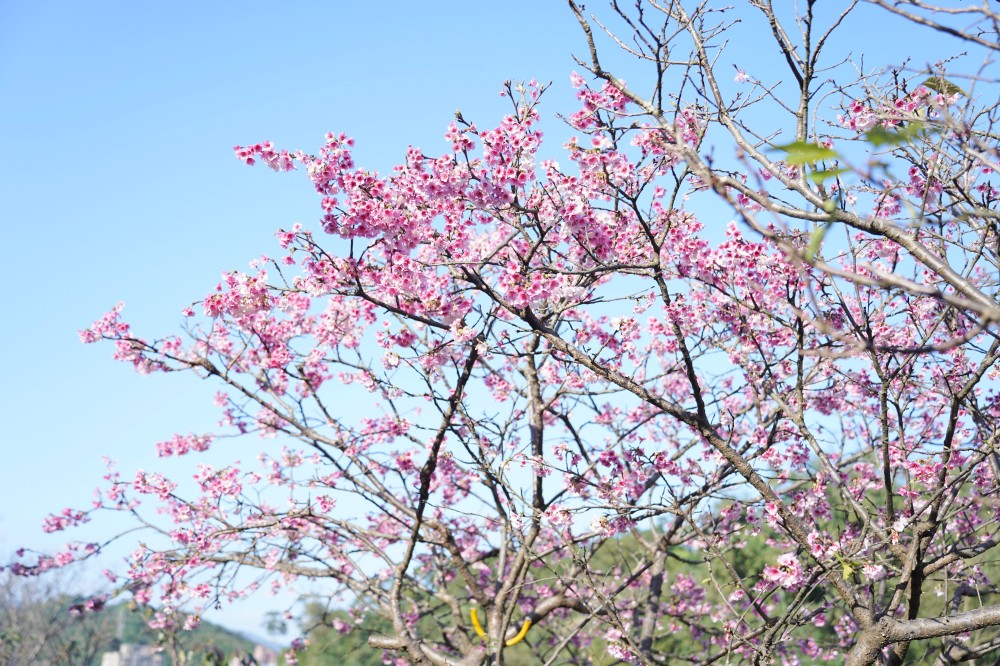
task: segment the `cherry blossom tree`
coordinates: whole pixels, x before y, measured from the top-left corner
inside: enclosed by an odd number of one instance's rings
[[[331,133],[316,153],[282,151],[266,142],[235,148],[240,161],[305,172],[320,198],[320,225],[279,230],[279,254],[230,273],[193,309],[183,335],[148,340],[134,333],[117,307],[80,334],[85,342],[112,341],[115,357],[142,372],[186,372],[218,386],[219,432],[181,433],[157,446],[161,456],[195,456],[231,436],[262,439],[257,466],[196,466],[194,496],[160,472],[110,472],[96,506],[54,515],[45,528],[65,530],[101,511],[126,512],[161,537],[135,549],[121,591],[164,605],[155,621],[169,627],[182,604],[218,605],[266,585],[280,587],[311,579],[351,608],[357,623],[332,614],[334,628],[347,632],[377,615],[380,631],[367,640],[396,664],[607,663],[955,663],[976,660],[1000,648],[998,468],[1000,348],[997,89],[991,70],[1000,39],[1000,11],[991,3],[864,2],[739,3],[738,13],[711,2],[648,0],[593,16],[571,0],[567,17],[580,23],[585,55],[572,79],[580,106],[564,118],[573,136],[560,148],[542,144],[543,84],[505,84],[510,112],[493,128],[456,114],[444,135],[450,149],[437,156],[412,146],[389,176],[355,165],[348,136]],[[856,11],[914,36],[944,34],[965,57],[933,63],[899,62],[876,68],[833,46]],[[785,61],[780,74],[728,60],[727,44],[743,40],[763,43]],[[25,554],[14,570],[32,575],[96,553],[100,545],[75,543],[56,555]],[[638,64],[626,78],[604,64],[625,54]]]

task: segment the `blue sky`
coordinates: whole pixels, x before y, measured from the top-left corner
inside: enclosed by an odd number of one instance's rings
[[[41,535],[42,517],[65,506],[85,506],[103,471],[101,456],[116,458],[127,476],[137,467],[157,467],[154,444],[177,432],[210,430],[218,415],[208,399],[215,389],[183,376],[140,377],[110,359],[110,346],[82,347],[76,333],[121,299],[126,302],[125,316],[142,336],[154,337],[178,330],[181,309],[213,289],[221,270],[244,269],[251,258],[276,249],[273,231],[299,221],[310,227],[318,217],[318,202],[303,174],[277,175],[264,168],[241,166],[230,147],[270,138],[278,147],[315,150],[327,130],[355,136],[357,163],[386,172],[412,143],[431,153],[448,150],[442,135],[456,107],[482,127],[497,121],[507,108],[498,93],[505,78],[555,81],[545,106],[547,133],[561,132],[553,114],[572,111],[571,53],[585,53],[581,31],[563,2],[531,0],[352,3],[343,2],[241,3],[32,2],[9,0],[0,4],[0,129],[7,156],[0,164],[0,212],[7,268],[0,359],[3,463],[0,467],[0,556],[21,546],[52,547],[64,540]],[[264,602],[214,620],[257,632]],[[854,29],[858,48],[880,33],[878,25],[860,20]],[[744,40],[733,45],[751,69],[762,55],[755,44]],[[883,34],[877,44],[892,56],[894,42]],[[248,440],[247,461],[260,447]],[[761,59],[757,73],[772,66]]]

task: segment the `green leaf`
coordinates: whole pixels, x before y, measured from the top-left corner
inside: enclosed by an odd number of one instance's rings
[[[900,145],[908,143],[919,135],[924,129],[923,123],[915,122],[910,122],[898,130],[888,129],[879,125],[874,127],[866,133],[866,140],[876,148],[886,145]]]
[[[834,169],[822,170],[810,173],[807,177],[812,181],[819,184],[830,178],[838,177],[841,174],[849,172],[850,170],[846,168],[838,168]]]
[[[817,255],[826,233],[831,225],[829,221],[814,229],[812,233],[807,247],[803,256],[807,262],[812,262]]]
[[[787,154],[786,159],[787,164],[798,165],[811,164],[824,159],[832,159],[838,156],[836,151],[818,144],[801,141],[797,141],[789,144],[779,145],[774,146],[775,149],[783,151]]]
[[[842,566],[843,579],[848,581],[856,570],[856,563],[849,560],[846,560],[838,554],[834,552],[834,556]]]
[[[941,94],[952,95],[959,94],[967,97],[967,93],[962,88],[942,77],[941,76],[927,78],[922,84],[923,86]]]

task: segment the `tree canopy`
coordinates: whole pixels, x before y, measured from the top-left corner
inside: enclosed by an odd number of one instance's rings
[[[591,10],[571,1],[566,19],[580,23],[583,55],[572,78],[579,105],[562,116],[574,136],[561,147],[544,143],[545,84],[506,82],[509,113],[492,127],[457,113],[446,129],[443,155],[412,147],[388,176],[355,165],[349,135],[331,133],[313,154],[256,143],[234,149],[244,163],[305,172],[321,201],[320,224],[279,229],[277,256],[261,256],[248,271],[227,271],[217,287],[190,309],[182,334],[150,339],[133,332],[118,306],[81,333],[84,342],[111,341],[115,357],[142,373],[183,372],[215,384],[222,421],[218,433],[185,432],[157,445],[161,456],[195,456],[230,437],[263,438],[257,465],[197,466],[194,495],[159,471],[109,472],[97,507],[54,514],[46,529],[67,529],[101,511],[127,512],[162,538],[135,550],[119,591],[162,605],[154,621],[166,625],[184,604],[220,604],[260,588],[313,580],[329,597],[308,616],[338,632],[366,631],[368,645],[399,664],[768,663],[952,663],[974,661],[1000,648],[996,568],[1000,350],[997,82],[991,78],[1000,41],[997,5],[923,0],[777,3],[751,0],[734,11],[714,2],[646,1]],[[948,35],[961,59],[869,63],[831,47],[853,12],[865,10],[885,22],[887,31]],[[98,553],[100,545],[73,543],[57,554],[26,554],[12,568],[31,576]],[[729,61],[726,46],[747,39],[782,54],[781,73]],[[627,81],[610,63],[634,59]]]

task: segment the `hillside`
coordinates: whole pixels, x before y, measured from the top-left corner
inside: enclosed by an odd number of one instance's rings
[[[99,666],[103,653],[117,650],[122,643],[162,646],[165,666],[184,661],[188,663],[227,663],[230,657],[253,652],[255,642],[215,624],[203,622],[192,631],[165,634],[147,627],[147,621],[153,611],[126,603],[111,605],[99,612],[70,612],[78,600],[65,595],[51,594],[35,594],[21,586],[3,580],[0,598],[0,663],[15,666]]]

